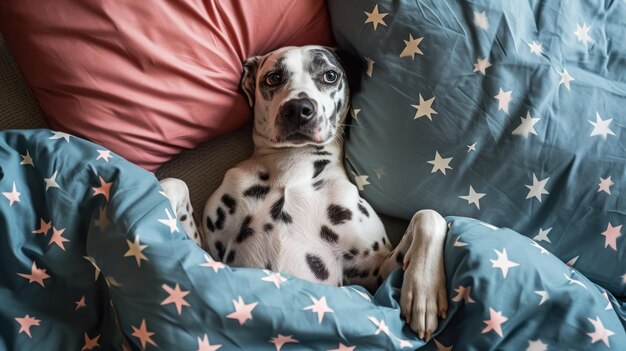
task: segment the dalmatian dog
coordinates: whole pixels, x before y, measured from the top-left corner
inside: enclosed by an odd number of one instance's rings
[[[347,76],[334,49],[317,46],[283,48],[262,56],[254,56],[244,62],[241,87],[254,111],[253,139],[255,147],[253,155],[227,172],[221,185],[209,199],[204,210],[200,235],[194,224],[186,186],[182,181],[170,178],[162,181],[162,185],[187,233],[200,244],[205,243],[212,256],[232,266],[260,268],[287,273],[310,281],[337,286],[358,284],[373,292],[391,272],[400,266],[405,270],[400,302],[402,316],[420,338],[429,339],[438,325],[438,317],[446,318],[447,308],[443,248],[447,227],[445,220],[436,211],[424,210],[416,212],[398,246],[393,250],[381,221],[367,201],[361,198],[357,187],[350,182],[342,163],[342,127],[349,108],[349,90]]]

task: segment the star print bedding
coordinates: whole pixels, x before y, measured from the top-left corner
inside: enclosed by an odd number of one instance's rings
[[[0,350],[94,350],[101,349],[168,350],[390,350],[413,349],[516,349],[575,348],[583,345],[585,350],[626,347],[623,307],[617,299],[526,237],[469,218],[449,217],[450,230],[445,249],[450,306],[447,318],[427,345],[403,324],[398,305],[402,271],[395,271],[373,296],[356,286],[331,287],[264,270],[231,268],[215,261],[185,236],[154,176],[96,144],[66,134],[47,130],[0,132],[0,302]]]
[[[378,212],[409,219],[416,210],[431,208],[444,214],[473,217],[498,226],[511,228],[525,235],[617,296],[626,296],[626,242],[624,238],[626,219],[626,112],[626,1],[386,1],[353,0],[328,2],[337,43],[367,61],[367,69],[362,76],[361,91],[353,97],[350,136],[345,145],[346,165],[365,197]]]

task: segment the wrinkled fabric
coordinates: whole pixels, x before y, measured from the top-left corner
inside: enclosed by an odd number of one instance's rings
[[[0,233],[5,244],[1,246],[0,285],[0,348],[14,350],[42,350],[99,349],[122,349],[125,343],[135,350],[217,350],[272,350],[314,350],[350,349],[359,350],[443,349],[523,349],[537,340],[553,349],[606,350],[605,341],[592,338],[601,322],[607,344],[615,350],[626,348],[625,315],[616,298],[522,235],[469,218],[447,217],[450,228],[445,245],[445,256],[449,305],[448,316],[427,346],[401,320],[398,303],[402,278],[401,270],[394,271],[373,296],[357,286],[330,287],[259,269],[232,268],[219,265],[185,235],[155,177],[99,145],[71,136],[43,129],[30,131],[0,131]],[[515,263],[504,276],[501,268],[493,268],[499,252],[508,252],[508,260]],[[506,319],[500,326],[502,335],[487,326],[493,311]]]
[[[330,45],[333,41],[325,2],[316,0],[297,1],[232,0],[122,1],[100,0],[27,2],[16,0],[0,2],[0,29],[46,119],[51,127],[81,136],[105,146],[135,163],[152,171],[185,149],[195,148],[208,140],[243,126],[251,118],[251,111],[239,88],[243,60],[251,56],[262,54],[284,46],[313,44]]]
[[[626,1],[380,1],[329,1],[334,32],[339,44],[370,63],[371,71],[363,72],[361,90],[352,100],[353,119],[346,145],[346,165],[354,177],[367,177],[362,194],[378,212],[408,219],[418,210],[432,208],[443,214],[473,217],[498,226],[508,227],[535,240],[562,260],[571,264],[593,281],[619,296],[626,296],[626,162]]]

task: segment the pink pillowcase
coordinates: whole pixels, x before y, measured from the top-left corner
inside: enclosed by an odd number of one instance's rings
[[[0,28],[51,127],[85,137],[108,148],[131,161],[149,170],[154,170],[184,149],[197,147],[201,143],[242,126],[250,117],[251,113],[238,87],[243,60],[251,55],[265,53],[283,46],[313,44],[331,45],[333,41],[325,1],[317,0],[219,0],[133,1],[99,0],[80,1],[70,0],[39,1],[3,0],[0,4]]]

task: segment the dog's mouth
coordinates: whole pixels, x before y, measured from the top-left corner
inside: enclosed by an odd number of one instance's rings
[[[292,130],[284,130],[281,134],[278,139],[279,142],[287,142],[295,144],[301,144],[313,142],[314,143],[322,143],[326,141],[321,134],[321,128],[319,124],[315,123],[316,124],[301,126]]]

